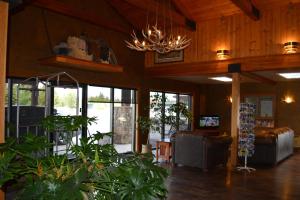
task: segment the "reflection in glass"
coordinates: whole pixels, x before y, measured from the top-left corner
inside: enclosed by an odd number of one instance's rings
[[[123,153],[132,151],[133,149],[133,140],[135,120],[135,105],[133,104],[121,103],[114,103],[114,130],[113,139],[114,145],[116,149],[119,153]]]

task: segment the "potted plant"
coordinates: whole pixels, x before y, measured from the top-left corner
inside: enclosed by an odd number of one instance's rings
[[[72,154],[72,159],[69,159],[69,154],[57,155],[50,154],[47,150],[53,148],[53,144],[49,143],[47,138],[42,136],[36,136],[29,134],[19,140],[13,139],[7,139],[5,144],[0,144],[0,188],[10,185],[17,185],[20,189],[16,193],[18,198],[27,199],[70,199],[70,194],[72,199],[76,200],[87,199],[121,199],[125,200],[138,199],[165,199],[167,191],[165,184],[165,180],[168,174],[166,170],[156,165],[151,156],[135,154],[125,155],[119,155],[112,144],[99,145],[96,141],[103,139],[106,136],[111,136],[111,133],[104,134],[98,133],[86,138],[81,138],[80,145],[71,143],[69,150]],[[94,122],[94,119],[86,118],[78,116],[56,117],[53,116],[46,119],[43,124],[45,129],[53,131],[68,130],[67,134],[81,129],[81,127]]]
[[[145,135],[147,134],[147,142],[146,144],[142,144],[142,150],[141,152],[142,154],[147,153],[151,153],[152,149],[152,145],[149,142],[150,133],[149,132],[152,127],[153,127],[153,123],[151,119],[149,117],[141,116],[140,116],[137,121],[138,122],[138,126],[142,134]]]

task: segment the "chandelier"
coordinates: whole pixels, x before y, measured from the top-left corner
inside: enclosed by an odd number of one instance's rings
[[[185,36],[179,36],[181,35],[174,36],[172,32],[172,16],[171,19],[171,30],[169,34],[168,35],[166,31],[163,32],[159,29],[157,23],[157,19],[155,25],[151,26],[149,25],[148,20],[148,15],[147,18],[146,33],[143,29],[142,32],[142,39],[139,39],[136,34],[134,29],[132,35],[131,33],[132,41],[132,42],[127,41],[125,40],[126,43],[128,48],[138,51],[156,51],[157,53],[164,54],[173,51],[178,51],[184,49],[190,45],[190,43],[191,39],[189,39]],[[166,27],[164,27],[164,30],[166,30]],[[156,15],[157,17],[157,12]]]

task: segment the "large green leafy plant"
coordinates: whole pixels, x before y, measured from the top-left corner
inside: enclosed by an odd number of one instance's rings
[[[49,143],[46,137],[29,135],[19,140],[9,139],[5,143],[0,145],[0,187],[10,185],[16,185],[21,188],[16,197],[22,199],[93,199],[109,200],[118,199],[138,200],[147,199],[165,199],[167,192],[165,185],[165,180],[168,174],[166,170],[156,165],[151,156],[135,154],[127,155],[118,154],[112,144],[99,145],[97,141],[111,135],[109,132],[104,134],[98,133],[90,137],[82,138],[79,145],[71,143],[70,148],[72,155],[72,160],[67,153],[63,155],[51,155],[48,150],[54,145]],[[45,119],[43,124],[45,129],[49,131],[63,130],[69,133],[76,131],[84,126],[93,123],[96,119],[70,116],[64,117],[53,116]]]

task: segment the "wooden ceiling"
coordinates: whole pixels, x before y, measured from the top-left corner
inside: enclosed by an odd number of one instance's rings
[[[195,23],[204,21],[212,19],[220,18],[223,16],[228,16],[243,13],[247,15],[251,18],[257,20],[260,18],[253,16],[253,12],[255,9],[263,15],[263,11],[277,6],[283,6],[287,5],[291,3],[300,3],[300,0],[171,0],[171,6],[165,5],[165,7],[171,8],[173,23],[176,25],[190,27],[186,25],[185,20],[194,21]],[[147,12],[149,17],[149,22],[154,23],[156,10],[156,5],[160,5],[158,9],[162,14],[162,6],[163,2],[169,2],[169,0],[105,0],[109,3],[116,9],[118,13],[131,23],[135,28],[140,29],[145,28]]]

